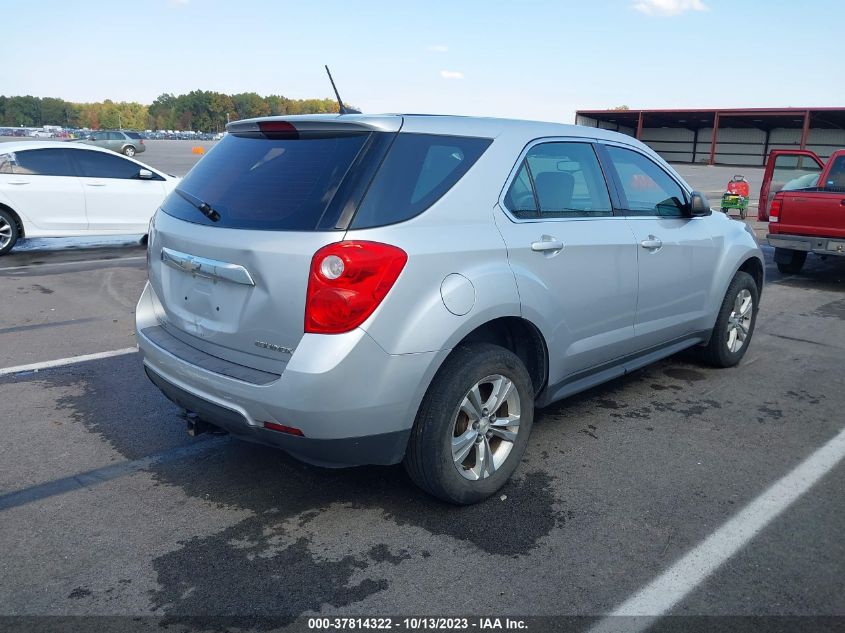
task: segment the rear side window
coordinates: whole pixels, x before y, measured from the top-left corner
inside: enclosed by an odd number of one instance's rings
[[[136,132],[126,132],[125,135],[131,139],[133,139],[137,140],[142,138],[141,134]]]
[[[272,138],[228,134],[182,180],[178,188],[196,201],[204,202],[220,215],[219,221],[214,222],[205,217],[193,204],[175,192],[166,199],[162,207],[165,213],[187,221],[225,228],[272,230],[310,231],[327,224],[320,220],[328,213],[339,214],[338,190],[370,137],[370,133],[352,133],[332,137]]]
[[[486,138],[400,133],[395,140],[368,191],[349,228],[356,229],[374,227],[402,222],[422,213],[446,193],[462,178],[488,147],[492,141]]]
[[[12,170],[14,174],[31,175],[62,176],[77,176],[68,155],[69,150],[61,149],[39,149],[37,150],[26,150],[15,152]]]

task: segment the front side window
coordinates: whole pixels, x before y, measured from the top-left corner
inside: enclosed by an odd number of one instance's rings
[[[99,151],[75,150],[73,156],[79,168],[80,176],[94,178],[129,179],[137,178],[141,168],[138,164],[111,154]]]
[[[683,190],[677,182],[673,179],[659,166],[645,156],[635,151],[613,146],[606,146],[612,164],[616,171],[623,196],[623,205],[628,215],[655,215],[665,217],[684,217],[686,208],[686,198]]]
[[[521,218],[551,218],[612,216],[612,208],[605,180],[593,148],[589,143],[569,142],[550,142],[536,145],[529,150],[505,197],[505,204],[514,216]]]
[[[108,133],[106,132],[97,132],[92,135],[92,139],[96,141],[103,141],[108,139]]]
[[[26,175],[65,176],[77,176],[68,155],[69,150],[61,149],[36,149],[15,152],[12,167],[12,173]]]
[[[384,160],[351,224],[353,229],[388,225],[407,220],[423,212],[449,191],[466,173],[484,152],[492,141],[486,138],[446,136],[426,134],[399,133]]]

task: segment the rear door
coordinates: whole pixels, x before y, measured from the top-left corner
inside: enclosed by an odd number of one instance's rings
[[[769,208],[772,199],[777,192],[783,189],[792,190],[815,187],[818,183],[818,178],[824,166],[820,158],[813,152],[804,150],[772,150],[769,155],[759,196],[758,217],[759,221],[769,221]]]
[[[88,227],[83,190],[69,156],[72,150],[60,148],[26,149],[9,154],[10,159],[0,174],[0,186],[16,210],[39,229],[46,231],[58,231],[67,232],[84,231]]]
[[[525,316],[539,327],[547,341],[550,361],[549,384],[556,385],[574,375],[631,352],[637,295],[637,254],[633,235],[624,218],[614,216],[608,189],[593,146],[589,141],[545,139],[530,146],[525,152],[500,203],[507,213],[497,221],[507,246],[509,263],[514,270]]]
[[[693,332],[698,328],[708,306],[708,296],[721,248],[713,239],[708,217],[689,217],[686,212],[687,194],[682,185],[659,164],[643,153],[629,147],[605,144],[602,150],[619,193],[621,206],[638,244],[638,301],[634,328],[637,345],[640,350],[664,344]]]
[[[80,149],[70,150],[79,173],[85,196],[89,230],[101,233],[146,233],[149,221],[165,197],[164,179],[154,173],[153,179],[140,179],[139,174],[142,168],[138,163],[110,153]]]
[[[373,172],[368,166],[377,165],[393,136],[349,125],[316,125],[317,131],[298,130],[287,122],[273,122],[274,127],[259,131],[258,126],[229,134],[201,159],[164,202],[150,239],[150,282],[162,306],[161,324],[173,335],[191,345],[222,358],[262,370],[277,371],[279,362],[286,362],[303,335],[306,292],[312,257],[319,248],[343,239],[344,230],[338,228],[341,215],[350,211],[363,194]]]

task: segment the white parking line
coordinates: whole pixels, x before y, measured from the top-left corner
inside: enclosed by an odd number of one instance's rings
[[[619,606],[607,617],[598,622],[588,633],[640,632],[651,626],[658,617],[666,613],[690,593],[816,483],[845,457],[845,428],[781,479],[765,491],[657,578]]]
[[[120,257],[109,259],[101,259],[83,260],[51,263],[47,262],[36,264],[0,268],[0,272],[5,271],[10,271],[28,269],[38,269],[46,267],[55,267],[68,266],[80,264],[103,263],[110,263],[142,260],[146,259],[146,256],[134,256],[132,257]]]
[[[138,347],[131,347],[122,349],[102,352],[36,363],[5,368],[0,368],[0,376],[14,374],[64,366],[94,360],[98,360],[138,352]]]

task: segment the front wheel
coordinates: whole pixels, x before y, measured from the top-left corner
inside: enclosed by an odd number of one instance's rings
[[[128,157],[133,157],[136,153],[136,149],[132,146],[128,146],[124,148],[123,153]]]
[[[522,459],[533,423],[534,405],[534,391],[530,375],[522,362],[515,354],[499,346],[485,343],[460,346],[455,349],[437,373],[422,402],[412,431],[404,463],[406,470],[415,483],[432,495],[451,503],[465,505],[479,502],[496,492],[510,477]]]
[[[731,367],[738,364],[748,349],[756,322],[759,300],[759,291],[753,277],[747,273],[741,271],[736,273],[726,293],[708,344],[703,350],[703,360],[708,364],[715,367]]]
[[[15,219],[11,214],[0,208],[0,255],[4,255],[13,249],[19,237],[19,232],[17,223]]]

